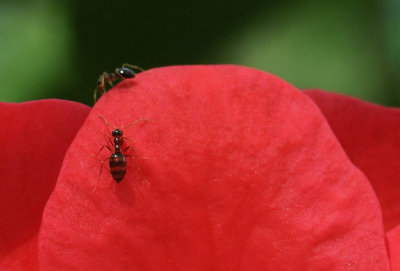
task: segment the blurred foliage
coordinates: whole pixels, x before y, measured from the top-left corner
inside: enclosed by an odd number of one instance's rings
[[[0,79],[1,83],[0,96],[0,101],[16,102],[48,97],[57,96],[57,91],[49,91],[49,89],[55,87],[60,76],[69,68],[71,49],[71,41],[73,38],[66,18],[67,16],[59,6],[52,6],[45,3],[14,3],[0,2]]]
[[[0,1],[0,77],[2,84],[0,91],[0,101],[17,102],[45,98],[58,98],[74,100],[91,105],[98,76],[104,71],[111,71],[125,62],[140,66],[146,69],[168,65],[230,63],[249,66],[271,72],[299,88],[318,88],[345,93],[378,103],[395,106],[400,104],[399,86],[400,82],[400,3],[396,0],[319,1],[315,0],[301,1],[288,0],[280,1],[229,1],[184,1],[180,0],[160,1],[83,1],[73,0],[65,2],[45,0],[27,1]]]

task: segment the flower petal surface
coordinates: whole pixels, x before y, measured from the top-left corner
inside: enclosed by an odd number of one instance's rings
[[[245,67],[223,65],[219,66],[183,66],[154,69],[139,74],[136,78],[125,80],[103,96],[92,110],[66,155],[56,187],[46,206],[40,236],[40,270],[389,270],[389,262],[385,246],[382,219],[379,203],[365,175],[351,163],[317,107],[308,97],[286,82],[270,74]],[[124,133],[122,150],[127,156],[127,173],[119,184],[111,178],[108,160],[115,148],[111,131],[120,127]]]
[[[59,100],[41,100],[18,104],[0,103],[0,127],[2,127],[0,135],[0,250],[0,266],[10,270],[38,270],[37,240],[44,207],[55,185],[65,153],[71,142],[90,110],[88,106],[72,102]]]
[[[343,95],[315,90],[305,92],[320,108],[347,154],[354,164],[366,174],[373,187],[382,207],[385,230],[388,231],[400,224],[400,173],[399,169],[400,161],[400,110],[376,105],[354,98]]]

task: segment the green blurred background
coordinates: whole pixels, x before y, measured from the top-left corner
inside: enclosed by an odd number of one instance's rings
[[[92,105],[94,90],[98,76],[104,71],[110,71],[126,62],[148,69],[168,65],[229,63],[250,66],[270,72],[300,88],[318,88],[345,93],[378,103],[393,106],[400,106],[400,0],[331,1],[294,1],[290,0],[278,1],[220,1],[216,0],[192,1],[173,0],[133,1],[52,1],[48,0],[24,1],[1,0],[0,5],[0,101],[17,102],[46,98],[59,98],[73,100]]]

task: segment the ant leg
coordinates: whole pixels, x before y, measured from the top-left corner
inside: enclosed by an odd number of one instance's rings
[[[140,156],[137,152],[135,148],[131,145],[128,146],[122,151],[125,152],[129,149],[133,149],[132,150],[134,153],[135,157],[138,157],[142,159],[147,159],[147,158]]]
[[[134,155],[124,155],[127,157],[131,157],[134,162],[138,172],[141,178],[145,181],[146,185],[150,185],[150,182],[148,181],[147,180],[144,176],[140,168],[140,167],[137,162]],[[129,148],[128,146],[127,150]]]
[[[141,159],[147,159],[146,157],[140,156],[132,145],[130,145],[126,147],[123,151],[124,154],[127,150],[131,148],[135,155],[135,157],[139,157]],[[121,137],[125,139],[123,140],[126,140],[130,142],[133,142],[127,137]]]
[[[108,142],[109,142],[111,146],[115,146],[114,145],[109,135],[104,132],[100,132],[108,138]]]
[[[97,91],[99,91],[101,90],[100,98],[104,93],[105,91],[105,79],[108,74],[106,73],[108,72],[103,72],[103,74],[99,77],[98,81],[98,85],[95,90],[94,95],[94,100],[96,103],[97,99]]]
[[[101,166],[99,176],[95,186],[93,190],[92,191],[93,194],[96,190],[98,185],[98,183],[99,183],[102,171],[102,168],[105,161],[110,159],[110,157],[109,157],[105,159],[101,162]],[[106,146],[108,145],[105,145],[102,147]]]
[[[106,147],[112,152],[114,151],[107,145],[103,145],[100,149],[96,156],[97,157],[104,148],[105,147]]]
[[[125,127],[134,126],[141,122],[149,122],[149,120],[144,118],[137,120],[134,122],[130,124],[124,125],[121,127],[121,129]]]
[[[146,183],[147,185],[151,185],[150,184],[144,176],[137,162],[136,158],[135,158],[138,154],[134,147],[132,146],[127,146],[124,150],[125,153],[128,149],[132,149],[132,151],[133,151],[135,155],[124,155],[127,157],[132,157],[132,159],[134,162],[139,173],[139,174]]]
[[[128,137],[122,136],[121,139],[122,137],[125,142],[125,140],[131,143],[131,145],[129,145],[126,149],[130,148],[132,144],[132,140]]]
[[[97,95],[98,87],[96,87],[94,93],[94,97],[93,95],[94,99],[94,103],[98,102],[97,101]]]
[[[135,152],[133,153],[137,154],[135,150],[134,150],[135,149],[130,146],[128,146],[122,151],[125,152],[130,148],[133,148],[131,149]]]
[[[102,118],[106,125],[110,126],[114,131],[115,127],[116,126],[114,126],[101,114],[99,114],[99,117]]]
[[[123,136],[120,138],[124,138],[123,139],[128,141],[131,142],[131,140],[127,137]]]
[[[122,68],[126,67],[138,70],[142,72],[144,71],[144,69],[138,66],[133,65],[126,63],[125,62],[122,66]]]
[[[114,85],[113,86],[113,81],[119,78],[119,76],[114,73],[108,73],[107,75],[107,79],[106,81],[108,84],[111,89]]]

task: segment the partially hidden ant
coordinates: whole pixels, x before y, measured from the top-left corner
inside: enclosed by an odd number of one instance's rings
[[[115,126],[111,125],[103,115],[98,116],[103,119],[106,124],[107,125],[113,128],[113,130],[111,134],[114,140],[112,141],[109,135],[105,133],[104,134],[108,139],[109,144],[104,144],[100,149],[96,156],[98,156],[105,147],[112,152],[111,156],[102,160],[101,164],[100,173],[95,187],[93,191],[94,192],[100,179],[104,162],[109,160],[110,172],[114,180],[118,183],[122,181],[125,175],[126,171],[126,157],[132,157],[132,161],[133,160],[140,175],[143,176],[143,175],[137,162],[134,155],[130,155],[126,154],[127,149],[132,149],[135,154],[137,154],[133,146],[127,146],[122,152],[121,149],[125,137],[123,135],[123,128],[131,126],[135,126],[141,122],[145,122],[150,121],[143,118],[136,121],[130,124],[124,125],[119,128],[115,128]],[[112,146],[114,149],[113,151]]]
[[[96,103],[97,97],[97,92],[99,92],[101,97],[106,91],[107,89],[107,83],[111,89],[112,86],[113,88],[113,84],[118,80],[123,80],[129,78],[134,78],[137,74],[133,71],[136,70],[143,71],[143,69],[137,66],[125,63],[120,67],[116,68],[114,72],[103,72],[103,73],[99,78],[97,82],[97,86],[94,93],[94,100]]]

